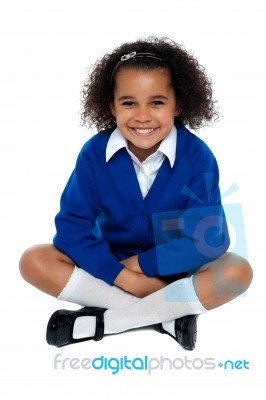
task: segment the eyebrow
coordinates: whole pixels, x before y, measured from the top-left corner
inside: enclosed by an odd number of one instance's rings
[[[135,96],[125,95],[118,98],[119,101],[124,100],[126,100],[131,99],[129,100],[135,99]],[[166,100],[169,98],[163,95],[154,95],[153,97],[152,95],[150,99],[154,100],[155,99],[160,99],[164,100],[162,99]]]

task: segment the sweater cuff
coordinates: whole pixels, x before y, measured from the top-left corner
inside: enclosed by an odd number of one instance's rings
[[[145,252],[138,255],[138,259],[139,265],[142,271],[145,275],[149,277],[158,276],[158,271],[157,258],[156,249],[152,249],[146,252]]]
[[[122,270],[125,266],[119,262],[115,260],[111,259],[111,260],[100,268],[97,273],[96,278],[100,279],[104,281],[110,285],[112,285],[114,281],[118,275]]]

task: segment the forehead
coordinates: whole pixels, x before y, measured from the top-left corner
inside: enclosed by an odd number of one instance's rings
[[[166,91],[173,90],[171,84],[170,74],[168,70],[163,68],[157,69],[151,69],[147,70],[145,69],[125,68],[117,72],[115,80],[114,92],[129,91],[137,92],[144,91],[150,91],[154,90],[158,91]]]

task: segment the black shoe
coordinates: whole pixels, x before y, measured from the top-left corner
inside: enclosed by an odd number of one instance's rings
[[[80,342],[88,340],[94,340],[96,341],[101,340],[104,334],[104,312],[107,310],[105,309],[94,307],[86,307],[76,311],[64,310],[59,310],[54,313],[50,318],[47,327],[46,337],[47,343],[54,346],[61,347],[69,344],[74,343]],[[73,332],[74,324],[76,319],[82,316],[96,316],[96,331],[94,337],[87,337],[79,339],[73,339]]]
[[[197,321],[198,315],[188,315],[175,320],[175,330],[176,340],[184,349],[188,350],[192,350],[195,348],[197,336]],[[162,323],[155,325],[155,330],[161,333],[166,333],[173,337],[163,328]]]

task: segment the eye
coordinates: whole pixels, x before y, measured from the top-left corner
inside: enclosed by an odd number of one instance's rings
[[[131,107],[135,105],[136,104],[132,101],[124,101],[122,104],[122,106]]]
[[[159,100],[154,100],[152,103],[153,106],[159,106],[164,104],[163,101]]]

